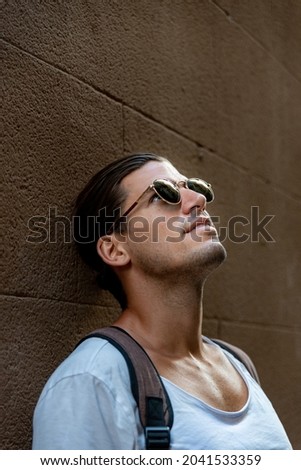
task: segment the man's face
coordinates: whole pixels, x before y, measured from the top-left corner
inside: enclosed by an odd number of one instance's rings
[[[127,217],[124,241],[130,254],[132,265],[146,273],[157,276],[177,273],[195,275],[207,274],[225,259],[225,251],[218,239],[217,232],[206,209],[206,198],[201,194],[180,186],[181,202],[175,205],[171,205],[159,198],[153,190],[147,191]],[[152,161],[125,177],[121,183],[127,195],[122,211],[125,212],[140,196],[153,181],[160,178],[171,180],[175,182],[184,181],[188,178],[179,173],[171,163]]]

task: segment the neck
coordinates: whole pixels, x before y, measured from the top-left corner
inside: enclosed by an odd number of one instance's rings
[[[122,313],[115,325],[125,329],[130,334],[144,347],[151,351],[160,351],[162,355],[177,357],[199,353],[202,344],[201,340],[202,330],[202,311],[203,283],[195,285],[190,281],[183,282],[183,279],[170,282],[143,280],[133,284],[127,291],[132,293],[128,296],[128,306]]]

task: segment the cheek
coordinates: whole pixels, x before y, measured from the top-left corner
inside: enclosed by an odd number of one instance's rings
[[[132,217],[128,222],[127,233],[130,242],[135,245],[137,244],[141,245],[158,244],[164,244],[166,249],[168,249],[167,245],[171,245],[182,242],[185,237],[183,226],[185,221],[182,217],[163,214],[157,211],[151,218],[149,213],[147,218],[142,215]]]
[[[141,216],[137,216],[131,218],[128,224],[127,231],[127,236],[129,241],[131,245],[144,244],[148,242],[150,238],[151,232],[151,224],[145,217]]]
[[[150,240],[155,243],[161,242],[167,244],[180,243],[184,239],[183,222],[179,217],[175,217],[157,216],[150,225],[150,232],[149,230]]]

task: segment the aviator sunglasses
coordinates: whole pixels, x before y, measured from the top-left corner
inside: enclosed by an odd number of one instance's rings
[[[145,190],[131,206],[119,217],[115,221],[108,232],[111,233],[114,229],[119,221],[129,214],[137,205],[141,199],[149,190],[153,190],[160,199],[169,204],[174,205],[179,204],[182,199],[180,189],[182,187],[189,189],[195,192],[203,195],[206,199],[207,203],[212,202],[214,198],[214,194],[210,183],[198,178],[191,178],[184,181],[175,182],[167,179],[155,179]]]

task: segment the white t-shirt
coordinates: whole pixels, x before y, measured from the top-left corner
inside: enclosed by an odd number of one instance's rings
[[[129,374],[126,363],[121,353],[104,339],[90,338],[80,344],[56,370],[45,385],[36,407],[33,419],[33,449],[85,449],[89,450],[118,449],[145,449],[144,432],[140,422],[137,406],[132,394]],[[174,423],[171,430],[171,449],[218,450],[232,449],[243,450],[291,449],[291,445],[283,427],[273,407],[261,388],[252,378],[243,365],[229,353],[224,351],[231,362],[241,374],[248,388],[248,401],[240,411],[234,412],[222,411],[208,405],[162,377],[163,382],[170,398],[174,415]]]

